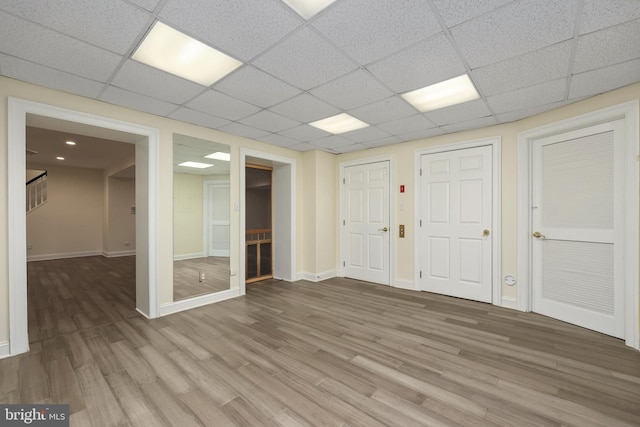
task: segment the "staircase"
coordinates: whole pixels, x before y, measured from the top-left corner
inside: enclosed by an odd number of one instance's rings
[[[44,172],[30,180],[26,184],[26,213],[28,214],[39,207],[43,205],[47,202],[47,171]]]

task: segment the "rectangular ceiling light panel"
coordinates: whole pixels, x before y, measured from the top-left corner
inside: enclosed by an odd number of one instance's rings
[[[157,22],[131,57],[140,62],[208,87],[243,64],[239,61],[160,22]]]
[[[206,158],[225,161],[230,161],[230,153],[219,152],[215,152],[208,155],[204,156]]]
[[[306,20],[307,20],[314,16],[336,0],[283,0],[285,3]]]
[[[181,163],[177,166],[182,166],[186,167],[202,169],[211,167],[214,165],[202,163],[190,161],[186,162]]]
[[[423,112],[434,110],[466,102],[479,98],[479,95],[469,77],[465,74],[457,77],[416,90],[402,94],[403,98],[419,110]]]
[[[330,117],[324,119],[309,123],[309,125],[333,134],[339,134],[362,128],[369,126],[370,125],[360,120],[345,113],[344,113]]]

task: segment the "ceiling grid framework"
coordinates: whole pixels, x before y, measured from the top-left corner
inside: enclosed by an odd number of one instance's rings
[[[316,149],[333,153],[343,153],[513,121],[640,81],[640,1],[631,0],[496,0],[337,0],[306,21],[281,0],[110,0],[13,0],[0,3],[0,75],[301,151]],[[209,88],[139,63],[130,57],[157,20],[244,63]],[[480,96],[478,100],[422,113],[405,101],[401,94],[468,73]],[[308,124],[343,112],[367,123],[368,127],[336,135],[314,128]]]

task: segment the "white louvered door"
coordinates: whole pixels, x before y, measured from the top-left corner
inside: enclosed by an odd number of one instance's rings
[[[532,236],[533,310],[539,313],[620,338],[624,337],[624,267],[623,263],[624,239],[624,150],[622,121],[612,122],[533,141]]]

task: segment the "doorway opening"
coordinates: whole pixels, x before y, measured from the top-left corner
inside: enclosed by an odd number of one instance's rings
[[[246,215],[245,251],[246,261],[245,279],[247,284],[273,278],[273,228],[272,177],[273,167],[247,164],[245,169],[246,181],[245,191]]]
[[[15,355],[29,351],[26,255],[27,251],[25,206],[26,202],[25,181],[27,116],[40,117],[44,120],[58,121],[72,128],[92,127],[99,130],[110,139],[119,140],[114,135],[131,139],[125,141],[135,145],[135,157],[137,161],[137,167],[135,171],[135,202],[136,274],[135,307],[137,311],[149,318],[157,317],[157,249],[157,175],[158,147],[159,139],[158,130],[85,113],[9,97],[8,134],[10,143],[8,149],[8,192],[9,196],[8,213],[8,229],[9,323],[9,355]]]

